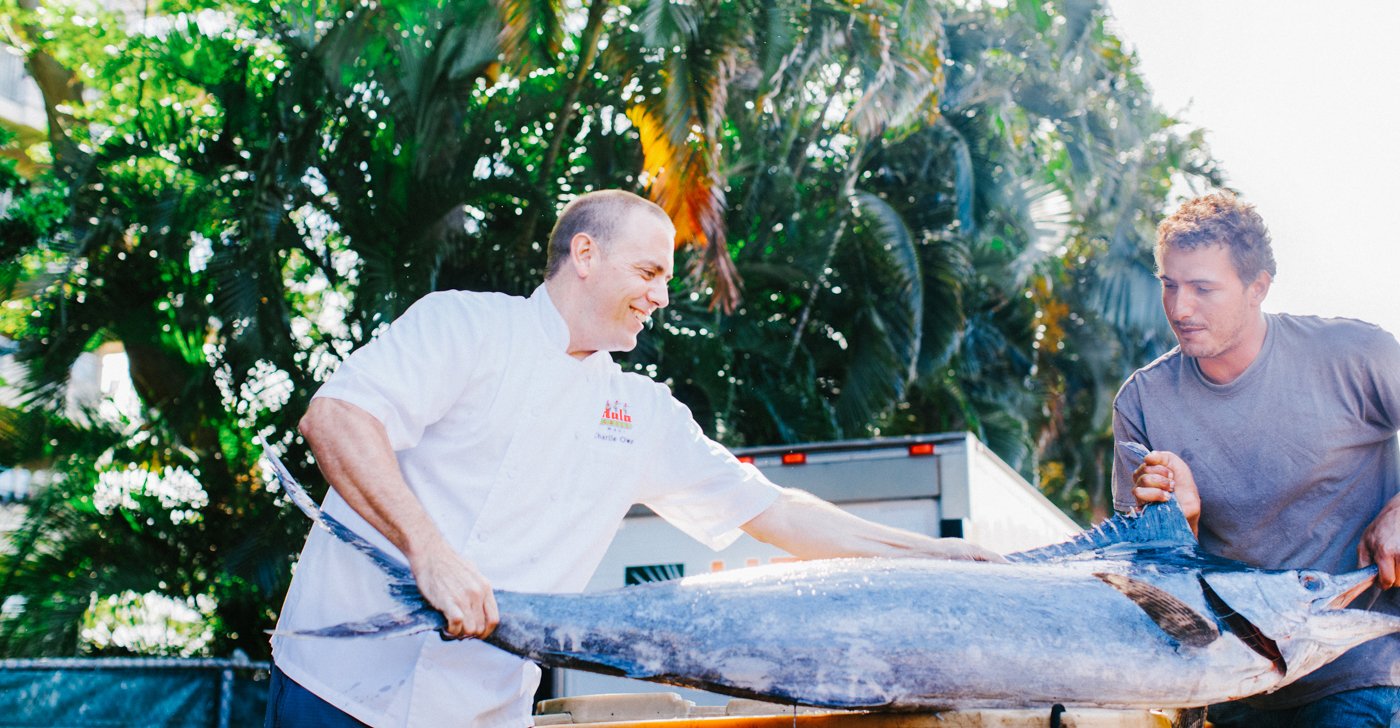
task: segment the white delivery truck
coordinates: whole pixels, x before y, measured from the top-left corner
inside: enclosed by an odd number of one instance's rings
[[[751,462],[776,484],[808,491],[868,520],[934,536],[958,536],[1003,554],[1063,541],[1080,531],[1078,526],[971,433],[942,434],[739,449],[734,451],[741,460]],[[587,589],[611,589],[631,584],[794,560],[788,554],[745,535],[723,551],[715,552],[693,540],[641,505],[632,507]],[[617,693],[674,692],[702,706],[724,706],[730,698],[705,692],[571,670],[546,671],[538,699]]]

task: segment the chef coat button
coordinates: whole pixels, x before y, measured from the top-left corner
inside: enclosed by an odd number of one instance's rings
[[[559,499],[559,494],[557,493],[551,493],[550,498],[551,501],[558,501]]]
[[[479,541],[483,542],[487,540],[487,538],[488,538],[486,533],[479,533],[477,537]]]

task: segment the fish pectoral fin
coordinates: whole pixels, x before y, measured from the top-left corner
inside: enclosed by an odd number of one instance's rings
[[[1171,728],[1202,728],[1206,725],[1207,707],[1196,707],[1194,708],[1183,708],[1164,712],[1171,721]]]
[[[1180,644],[1197,648],[1207,646],[1219,638],[1220,632],[1214,622],[1175,596],[1153,585],[1121,575],[1108,573],[1094,573],[1095,576],[1136,603],[1161,629]]]

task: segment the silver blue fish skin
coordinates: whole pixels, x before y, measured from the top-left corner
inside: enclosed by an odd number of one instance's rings
[[[836,708],[901,711],[1028,707],[1185,708],[1279,689],[1368,639],[1400,631],[1400,618],[1337,607],[1374,580],[1375,568],[1337,576],[1311,571],[1262,571],[1200,552],[1175,502],[1148,505],[1139,515],[1117,517],[1068,542],[1009,556],[1010,564],[903,559],[841,559],[759,567],[584,594],[530,594],[496,591],[501,623],[486,642],[546,665],[586,670],[776,702]],[[387,569],[388,587],[405,609],[293,636],[310,637],[384,637],[442,628],[443,621],[398,570]],[[340,525],[317,509],[311,517],[360,549],[377,549]],[[300,489],[279,465],[277,472],[289,492]]]

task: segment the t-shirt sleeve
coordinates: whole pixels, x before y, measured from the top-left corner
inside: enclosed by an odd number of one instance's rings
[[[779,489],[751,464],[741,463],[728,450],[705,435],[685,406],[667,394],[661,408],[668,414],[669,426],[650,467],[650,477],[645,479],[639,501],[686,534],[717,551],[733,543],[742,534],[738,528],[767,509],[778,497]]]
[[[366,410],[383,424],[395,452],[415,446],[422,437],[425,428],[441,419],[472,383],[473,365],[480,360],[485,343],[480,320],[492,313],[482,308],[494,308],[486,297],[472,297],[459,293],[434,293],[421,298],[387,328],[385,332],[352,354],[314,395],[342,400]],[[503,309],[494,315],[508,315]]]
[[[1395,336],[1383,330],[1378,330],[1371,342],[1364,361],[1369,371],[1370,389],[1363,416],[1369,422],[1392,432],[1400,429],[1400,345]]]
[[[1113,412],[1114,458],[1112,481],[1115,508],[1120,511],[1126,511],[1136,506],[1137,502],[1133,494],[1133,473],[1141,461],[1124,447],[1118,446],[1118,442],[1135,442],[1152,449],[1144,431],[1143,415],[1134,378],[1130,377],[1120,390],[1114,401]]]

